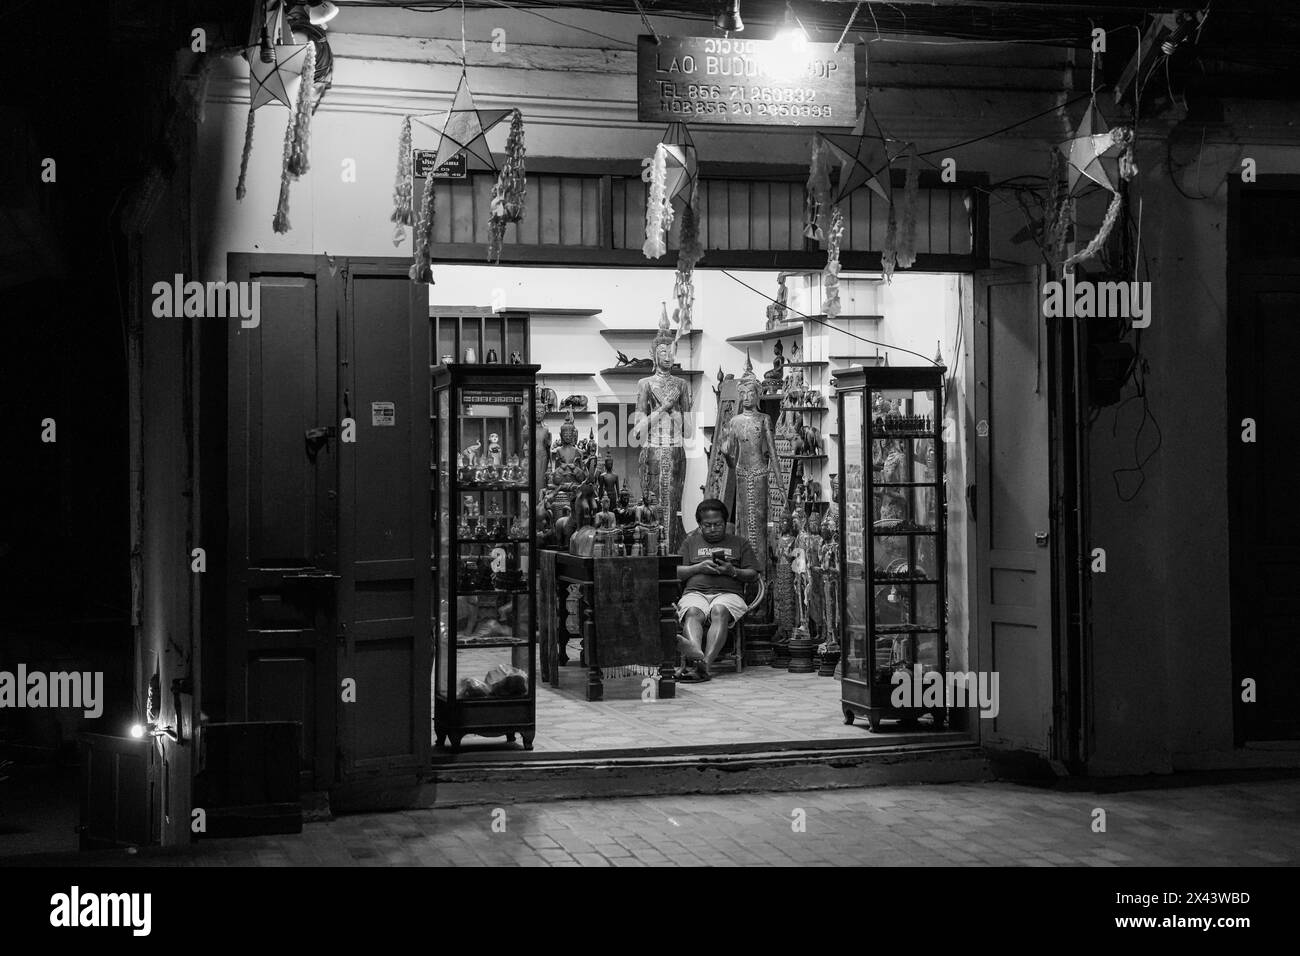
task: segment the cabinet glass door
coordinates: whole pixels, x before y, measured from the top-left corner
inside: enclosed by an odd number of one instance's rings
[[[532,387],[466,386],[458,388],[454,424],[461,453],[456,464],[453,537],[455,610],[447,619],[454,633],[456,652],[456,699],[463,701],[531,698],[533,691],[532,657],[533,599],[530,586],[533,555],[530,490],[532,478],[529,418]]]
[[[864,541],[865,491],[863,469],[863,436],[862,393],[855,391],[843,394],[840,427],[842,454],[841,468],[844,477],[842,514],[844,526],[841,539],[844,543],[843,585],[845,589],[845,612],[842,674],[848,679],[865,680],[869,677],[867,669],[867,617],[866,602],[867,582]]]

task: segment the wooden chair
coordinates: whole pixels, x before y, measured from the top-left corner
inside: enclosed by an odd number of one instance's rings
[[[734,654],[736,674],[744,671],[744,630],[743,623],[746,616],[763,602],[767,587],[765,578],[760,574],[756,580],[745,585],[747,606],[741,617],[731,623],[727,638],[724,642],[723,651],[730,645]],[[684,655],[679,655],[683,668],[686,663]],[[707,639],[707,621],[704,638]],[[749,595],[753,592],[752,599]]]

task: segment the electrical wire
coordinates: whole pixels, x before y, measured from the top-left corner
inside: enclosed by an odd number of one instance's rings
[[[722,273],[756,294],[772,302],[783,306],[787,311],[799,316],[803,319],[814,322],[866,343],[900,351],[916,356],[936,366],[941,365],[933,359],[903,347],[867,338],[856,334],[846,329],[814,316],[807,315],[783,303],[752,286],[725,269],[720,269]]]
[[[529,8],[506,2],[502,0],[486,0],[497,6],[517,12],[526,13],[551,23],[562,27],[591,35],[614,43],[625,49],[635,49],[634,45],[628,43],[624,40],[603,34],[549,17]]]

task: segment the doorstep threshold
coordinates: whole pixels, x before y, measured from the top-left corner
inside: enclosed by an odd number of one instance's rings
[[[758,761],[770,763],[776,761],[806,762],[811,759],[854,759],[861,756],[973,747],[978,745],[968,734],[957,732],[896,734],[873,740],[821,740],[649,748],[630,750],[599,750],[571,752],[511,752],[462,753],[435,760],[432,768],[436,776],[463,771],[478,772],[536,770],[603,766],[622,767],[716,764]]]
[[[759,750],[741,753],[653,754],[604,758],[559,756],[545,760],[444,764],[434,768],[419,789],[416,805],[426,808],[641,796],[797,791],[895,785],[970,782],[994,779],[992,767],[980,746],[964,734],[931,734],[921,741],[889,740],[875,745],[829,748]]]

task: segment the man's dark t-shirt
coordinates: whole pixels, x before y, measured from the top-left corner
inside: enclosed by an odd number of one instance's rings
[[[756,559],[748,540],[733,534],[726,534],[719,542],[712,544],[706,541],[701,531],[697,530],[687,536],[680,550],[683,563],[688,565],[711,559],[713,551],[723,551],[729,562],[743,569],[757,569]],[[744,595],[744,583],[730,576],[707,573],[696,573],[686,581],[683,590],[701,592],[708,595],[726,592]]]

